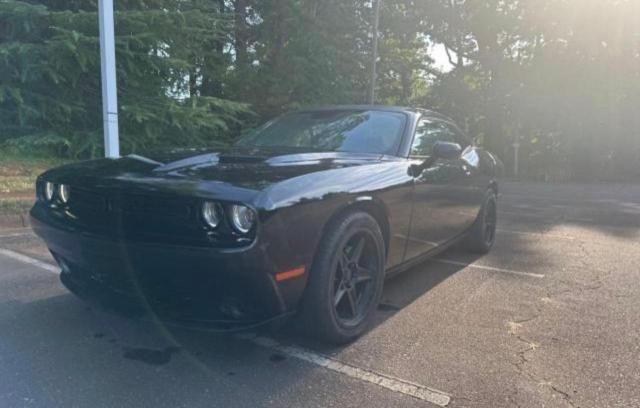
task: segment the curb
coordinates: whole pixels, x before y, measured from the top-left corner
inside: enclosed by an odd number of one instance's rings
[[[23,212],[6,214],[0,214],[0,228],[25,228],[30,226],[29,219],[29,213],[27,211]]]

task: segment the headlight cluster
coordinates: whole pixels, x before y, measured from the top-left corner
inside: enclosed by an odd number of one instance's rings
[[[60,200],[64,203],[68,203],[70,195],[70,190],[69,186],[64,184],[60,184],[58,187],[58,196]]]
[[[221,212],[218,208],[218,204],[210,202],[204,202],[202,209],[202,213],[204,220],[211,228],[215,228],[219,225],[220,221],[220,216]]]
[[[226,207],[226,214],[227,212],[229,222],[234,230],[242,234],[247,234],[254,228],[256,221],[256,212],[251,208],[243,205],[235,204]],[[220,204],[212,202],[205,202],[202,206],[202,218],[209,227],[213,228],[217,228],[222,221],[225,213],[225,208]]]
[[[255,221],[255,212],[251,208],[241,205],[232,205],[231,208],[231,219],[233,227],[239,232],[243,233],[248,233],[254,225]]]
[[[55,186],[54,184],[50,182],[46,182],[44,186],[44,191],[45,199],[48,201],[52,201],[55,191]]]
[[[49,202],[53,202],[57,201],[65,204],[69,201],[70,195],[70,189],[68,185],[62,184],[55,184],[51,182],[45,182],[43,186],[42,191],[45,201]]]

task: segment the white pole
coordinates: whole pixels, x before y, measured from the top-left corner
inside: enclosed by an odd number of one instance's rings
[[[105,156],[111,158],[119,157],[118,111],[115,57],[114,16],[113,0],[99,0],[99,20],[101,64],[102,99],[103,111]]]
[[[516,140],[513,145],[514,149],[514,176],[517,178],[519,175],[519,153],[520,143]]]
[[[372,65],[371,80],[369,94],[369,104],[375,104],[376,96],[377,71],[378,49],[379,25],[380,13],[380,9],[382,0],[372,0],[375,1],[374,17],[373,40],[373,52]]]

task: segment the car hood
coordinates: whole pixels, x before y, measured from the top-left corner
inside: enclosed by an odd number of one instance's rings
[[[283,150],[249,149],[241,149],[237,148],[221,152],[210,152],[170,161],[165,160],[151,171],[156,175],[163,174],[174,176],[225,182],[243,187],[261,190],[277,182],[289,179],[310,173],[326,170],[361,165],[381,160],[382,155],[341,152],[294,152]]]
[[[141,155],[130,155],[117,159],[101,159],[75,163],[56,169],[45,176],[54,181],[65,183],[109,187],[113,186],[147,190],[170,190],[195,193],[211,190],[212,183],[219,186],[213,190],[235,189],[256,192],[262,191],[276,183],[311,173],[378,162],[383,159],[383,155],[342,152],[302,152],[283,149],[261,149],[234,148],[220,151],[209,151],[201,149],[185,149]]]

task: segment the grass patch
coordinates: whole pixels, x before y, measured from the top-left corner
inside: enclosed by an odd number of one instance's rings
[[[2,176],[0,179],[0,193],[11,194],[17,194],[26,192],[33,191],[34,187],[34,183],[35,177],[29,176]]]
[[[0,153],[0,179],[7,177],[31,177],[34,179],[39,174],[48,169],[69,162],[65,160],[57,158],[48,158],[6,155]]]
[[[23,213],[29,211],[33,204],[34,200],[24,200],[6,199],[2,199],[0,202],[0,214],[16,214]]]
[[[32,205],[35,199],[34,197],[35,181],[38,175],[48,169],[65,163],[64,160],[53,158],[29,157],[9,155],[0,153],[0,214],[11,214],[22,213],[28,211]]]
[[[64,160],[52,158],[26,157],[0,154],[0,198],[5,197],[10,198],[14,195],[19,196],[23,196],[25,192],[32,192],[34,188],[34,183],[37,176],[48,169],[65,163]]]

